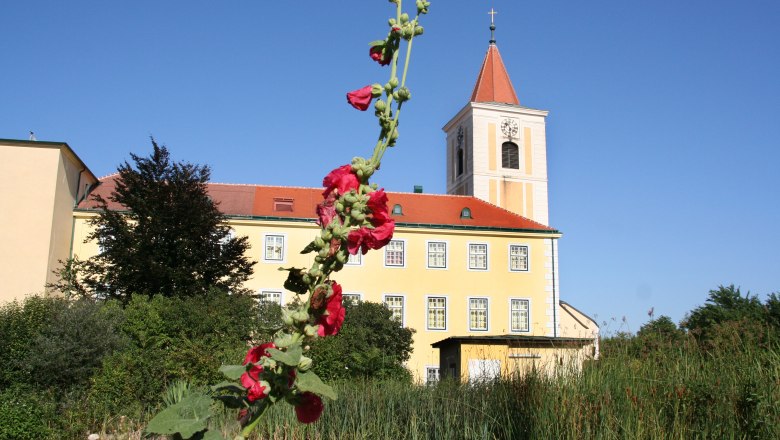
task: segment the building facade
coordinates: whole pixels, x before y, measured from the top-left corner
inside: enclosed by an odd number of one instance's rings
[[[393,240],[382,250],[354,256],[334,278],[343,286],[346,298],[384,303],[401,325],[415,329],[413,353],[407,365],[419,381],[432,381],[446,374],[468,380],[536,368],[551,372],[565,362],[580,367],[583,360],[597,354],[598,327],[594,321],[560,299],[558,243],[561,233],[549,225],[548,210],[545,119],[547,111],[521,107],[495,43],[491,41],[469,103],[444,126],[446,137],[447,194],[388,193],[390,211],[397,224]],[[36,170],[35,182],[51,182],[50,187],[34,188],[31,198],[4,190],[5,204],[23,210],[46,209],[39,212],[40,221],[23,226],[27,237],[34,235],[39,242],[13,266],[3,268],[6,280],[12,279],[12,296],[41,291],[59,261],[71,256],[86,259],[98,253],[97,243],[85,240],[91,231],[89,220],[97,215],[97,204],[84,194],[109,196],[115,187],[116,174],[97,180],[66,144],[0,140],[2,156],[14,158],[0,176],[0,183],[22,190],[27,179],[20,170]],[[255,185],[208,184],[208,191],[227,217],[234,234],[249,237],[249,258],[256,262],[253,277],[245,285],[264,300],[288,303],[293,295],[282,288],[286,276],[278,267],[311,267],[313,255],[299,253],[320,230],[315,223],[315,206],[321,202],[321,189]],[[13,226],[4,216],[5,243],[14,243]]]

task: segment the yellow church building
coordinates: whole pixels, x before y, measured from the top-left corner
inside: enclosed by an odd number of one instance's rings
[[[443,128],[446,134],[447,194],[388,193],[390,209],[396,224],[393,240],[382,250],[352,257],[342,271],[335,275],[349,299],[384,303],[402,325],[415,329],[413,351],[407,366],[419,381],[432,382],[445,375],[466,380],[478,380],[535,368],[552,374],[562,366],[580,368],[584,360],[598,355],[598,324],[560,298],[558,243],[561,233],[549,224],[548,211],[545,122],[548,112],[521,106],[495,43],[491,41],[470,100]],[[91,230],[88,220],[96,215],[96,204],[89,196],[99,194],[105,197],[112,193],[117,175],[97,179],[66,143],[0,140],[0,181],[3,206],[12,208],[0,217],[0,234],[14,252],[3,252],[0,276],[6,283],[0,302],[42,291],[60,261],[74,255],[84,260],[98,253],[97,243],[84,241]],[[317,232],[315,207],[321,200],[322,189],[258,185],[208,184],[208,191],[228,219],[234,234],[250,238],[249,258],[255,262],[253,278],[245,284],[263,299],[284,304],[291,299],[282,287],[286,274],[277,270],[280,266],[310,267],[312,256],[299,254]]]

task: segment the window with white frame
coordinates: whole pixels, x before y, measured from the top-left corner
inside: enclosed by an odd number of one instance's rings
[[[284,261],[284,235],[265,235],[265,252],[264,259],[274,261]]]
[[[348,257],[347,262],[346,260],[346,265],[358,265],[358,266],[362,264],[362,255],[360,251],[357,252],[357,253],[353,255],[351,253]]]
[[[446,268],[447,263],[446,260],[446,250],[447,246],[446,242],[428,242],[428,268]]]
[[[520,245],[510,245],[510,271],[528,271],[528,261],[529,255],[528,246]]]
[[[476,270],[487,270],[488,264],[487,248],[487,244],[481,243],[469,243],[469,269]]]
[[[351,304],[356,304],[361,301],[361,296],[360,294],[350,293],[345,293],[342,295],[342,299],[344,303],[349,302],[353,303]]]
[[[404,310],[404,297],[396,295],[386,295],[384,300],[385,306],[392,312],[391,318],[402,324],[403,324]]]
[[[440,379],[440,371],[439,367],[426,367],[426,385],[432,385],[438,383]]]
[[[281,305],[281,298],[282,294],[281,291],[268,291],[264,290],[260,292],[259,298],[261,302],[274,303]]]
[[[429,297],[427,300],[427,329],[432,330],[446,330],[446,297]]]
[[[511,331],[516,332],[528,332],[530,329],[529,304],[529,300],[525,299],[511,299],[511,314],[510,318],[511,324]]]
[[[385,265],[389,266],[404,267],[404,242],[400,240],[391,240],[385,247]]]
[[[469,298],[469,329],[472,331],[484,331],[488,330],[488,298]]]

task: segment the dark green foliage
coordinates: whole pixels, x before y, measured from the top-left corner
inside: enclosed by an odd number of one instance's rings
[[[731,285],[727,287],[721,286],[716,290],[711,290],[705,305],[699,307],[690,312],[681,325],[706,346],[727,349],[737,349],[743,345],[755,345],[766,346],[770,340],[780,335],[780,304],[776,294],[769,295],[766,304],[762,304],[758,298],[749,294],[742,295],[739,288]]]
[[[312,349],[312,356],[315,370],[324,380],[361,377],[409,379],[409,373],[403,366],[403,362],[409,359],[414,330],[403,327],[391,318],[391,312],[381,304],[368,302],[360,302],[356,304],[345,302],[346,314],[343,326],[339,333],[335,336],[317,340]]]
[[[631,342],[633,346],[633,353],[645,356],[658,353],[663,350],[671,349],[679,345],[685,337],[685,332],[677,327],[677,325],[667,316],[663,316],[650,321],[643,325]]]
[[[30,379],[29,371],[20,361],[28,356],[35,340],[49,325],[50,317],[57,314],[67,306],[67,302],[61,299],[32,296],[26,298],[22,303],[15,301],[0,306],[0,361],[0,389],[7,387],[14,383],[28,383]]]
[[[55,421],[56,415],[54,410],[55,406],[47,393],[38,391],[32,388],[28,388],[21,385],[15,385],[0,392],[0,440],[38,440],[52,438],[57,438],[49,427],[49,423]]]
[[[122,321],[122,309],[115,303],[105,304],[86,299],[64,304],[48,316],[48,323],[32,341],[30,349],[20,363],[28,371],[30,383],[43,387],[52,387],[62,390],[87,384],[94,370],[100,367],[103,357],[125,346],[125,337],[117,330]]]
[[[169,151],[152,140],[153,152],[148,158],[130,154],[134,164],[126,162],[119,167],[115,190],[108,199],[94,197],[101,206],[99,216],[91,222],[95,229],[88,239],[97,241],[101,247],[101,253],[87,261],[81,270],[82,284],[93,295],[129,301],[132,294],[189,297],[205,295],[212,288],[238,293],[243,291],[241,285],[252,273],[252,263],[245,256],[248,245],[246,237],[232,238],[224,216],[208,195],[206,187],[210,174],[209,167],[180,162],[170,162]],[[110,203],[118,203],[124,211],[109,209]],[[74,268],[66,266],[66,274]]]

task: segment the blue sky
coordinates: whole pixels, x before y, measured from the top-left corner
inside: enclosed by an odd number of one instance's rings
[[[599,1],[433,0],[430,15],[424,18],[425,36],[416,41],[409,81],[413,99],[404,110],[399,145],[388,153],[376,181],[391,191],[408,191],[421,184],[428,193],[445,193],[444,136],[440,128],[467,102],[487,47],[490,7],[496,8],[497,42],[522,105],[551,111],[547,123],[551,224],[565,234],[560,243],[562,298],[607,324],[606,331],[637,330],[651,308],[676,320],[705,300],[709,289],[732,283],[761,296],[780,289],[780,201],[777,175],[780,141],[780,3],[775,1],[668,1],[653,2]],[[386,72],[367,58],[367,42],[384,36],[391,5],[383,0],[273,2],[151,1],[118,2],[31,1],[3,3],[0,33],[0,138],[26,139],[32,129],[39,140],[67,141],[97,175],[109,174],[131,153],[148,154],[150,134],[169,147],[175,159],[211,165],[215,182],[318,186],[324,173],[356,155],[369,155],[377,132],[372,115],[353,111],[344,101],[345,92],[386,78]]]

